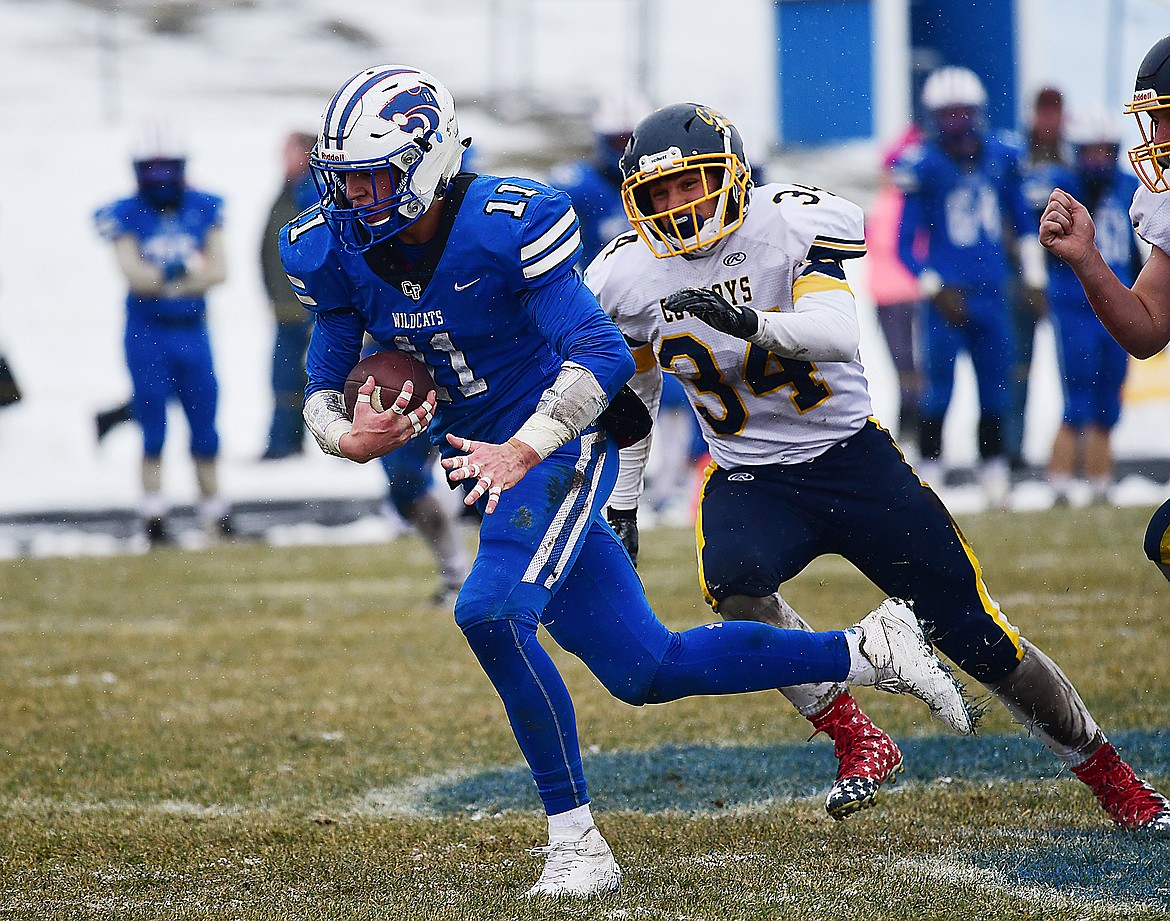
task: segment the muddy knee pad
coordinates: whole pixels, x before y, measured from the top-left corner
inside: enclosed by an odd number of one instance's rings
[[[1034,645],[1021,638],[1025,653],[1016,669],[1003,679],[986,685],[1018,721],[1067,764],[1074,765],[1081,763],[1104,741],[1104,736],[1073,685],[1056,664]]]

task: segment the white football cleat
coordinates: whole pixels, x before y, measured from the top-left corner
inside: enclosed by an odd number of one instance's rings
[[[619,888],[622,874],[609,846],[597,828],[592,825],[580,838],[556,843],[533,849],[534,853],[547,854],[546,863],[538,880],[526,894],[527,898],[550,897],[586,898],[615,891]]]
[[[888,599],[853,628],[859,635],[859,650],[869,667],[862,666],[860,674],[854,676],[853,683],[868,685],[893,694],[908,693],[924,701],[933,715],[959,734],[965,735],[974,733],[976,718],[964,700],[963,687],[942,664],[924,634],[920,623],[907,605],[896,599]]]

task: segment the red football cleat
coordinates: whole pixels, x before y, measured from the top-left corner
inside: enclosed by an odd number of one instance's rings
[[[839,763],[836,781],[827,795],[825,808],[829,815],[839,820],[855,812],[873,805],[882,783],[895,783],[897,774],[903,770],[902,753],[890,737],[864,714],[851,694],[843,691],[828,708],[810,719],[817,733],[824,732],[834,741],[834,753]]]
[[[1115,823],[1130,831],[1145,831],[1170,835],[1170,802],[1153,788],[1138,779],[1132,768],[1121,758],[1112,744],[1106,741],[1083,765],[1072,768],[1073,773],[1091,789],[1103,808]]]

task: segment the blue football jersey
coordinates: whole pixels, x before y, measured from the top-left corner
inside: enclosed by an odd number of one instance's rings
[[[366,331],[382,347],[412,352],[430,368],[439,402],[430,438],[446,452],[445,433],[502,444],[531,414],[567,359],[588,367],[611,399],[633,373],[633,359],[622,337],[574,268],[580,248],[578,220],[567,195],[529,179],[461,174],[455,178],[444,197],[441,225],[433,240],[421,247],[409,247],[391,239],[360,255],[343,251],[326,225],[320,207],[303,213],[281,231],[281,256],[292,285],[302,303],[317,315],[307,357],[308,395],[324,389],[341,391],[350,368],[357,363]]]
[[[137,195],[118,200],[98,210],[94,217],[99,232],[112,241],[126,235],[136,236],[143,258],[160,266],[187,258],[205,247],[208,234],[222,223],[222,198],[188,188],[184,191],[179,207],[174,210],[159,211]],[[145,297],[129,292],[127,299],[128,318],[132,321],[147,321],[152,318],[171,320],[203,317],[206,305],[203,296],[167,297]]]
[[[550,173],[549,181],[552,186],[569,194],[580,222],[583,252],[578,267],[583,271],[604,246],[620,234],[630,230],[630,225],[622,204],[620,189],[620,171],[616,178],[588,160],[557,165]]]
[[[899,257],[916,275],[928,267],[938,272],[946,284],[959,286],[1003,282],[1011,268],[1003,229],[1010,226],[1019,234],[1033,233],[1022,191],[1018,148],[995,135],[984,138],[982,150],[972,168],[947,156],[937,144],[929,142],[910,148],[895,165],[894,178],[906,197],[899,232]],[[925,244],[926,256],[918,255]]]
[[[1142,259],[1129,211],[1130,205],[1140,183],[1132,172],[1117,170],[1112,176],[1107,186],[1100,190],[1096,202],[1089,201],[1085,180],[1073,170],[1066,168],[1064,172],[1055,176],[1055,183],[1089,208],[1094,224],[1094,242],[1108,266],[1126,286],[1131,285],[1141,267]],[[1049,275],[1048,288],[1050,296],[1078,300],[1085,300],[1083,289],[1073,270],[1062,260],[1048,253],[1047,263]]]

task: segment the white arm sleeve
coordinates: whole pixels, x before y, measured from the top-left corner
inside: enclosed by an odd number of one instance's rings
[[[156,297],[161,295],[163,290],[163,280],[162,273],[158,266],[144,259],[139,248],[138,238],[130,234],[125,234],[115,239],[114,248],[117,263],[125,278],[131,292],[137,295],[148,297]]]
[[[608,402],[606,394],[592,373],[582,365],[566,360],[552,385],[543,394],[535,412],[513,436],[531,447],[544,459],[555,450],[578,436],[580,432],[595,420],[605,408]]]
[[[165,282],[159,266],[143,258],[137,236],[125,234],[117,238],[114,245],[117,262],[126,279],[131,292],[144,297],[186,297],[203,295],[210,287],[226,280],[226,254],[222,228],[215,228],[209,233],[205,249],[189,258],[186,275],[171,282]]]
[[[847,289],[808,292],[797,299],[795,312],[787,313],[757,311],[760,321],[760,330],[749,340],[780,356],[812,361],[849,361],[856,357],[860,341],[860,331],[854,298]]]
[[[620,510],[636,509],[644,486],[644,472],[650,453],[653,434],[620,451],[620,468],[617,480],[607,503],[609,507]],[[637,371],[628,384],[646,405],[652,419],[656,419],[660,403],[662,388],[662,371],[656,363],[646,371]]]

